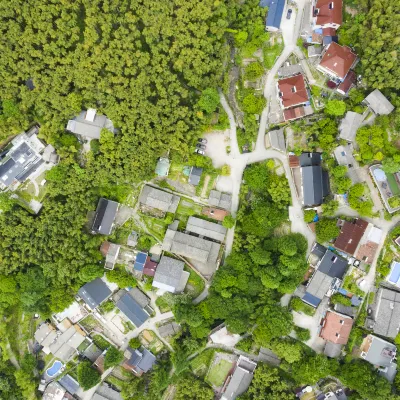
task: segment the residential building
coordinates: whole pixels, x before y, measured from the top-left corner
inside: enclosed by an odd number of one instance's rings
[[[57,382],[53,381],[48,384],[43,394],[42,399],[43,400],[63,400],[66,393],[66,390]]]
[[[350,70],[346,76],[346,78],[339,85],[336,90],[340,94],[344,96],[347,96],[350,90],[355,86],[357,79],[356,73],[354,71]]]
[[[45,349],[44,352],[49,355],[50,350],[46,350],[50,344],[55,340],[57,336],[57,332],[55,328],[52,324],[44,323],[39,326],[34,335],[36,342]]]
[[[107,352],[107,350],[104,350],[93,363],[92,367],[96,368],[99,373],[102,374],[105,372],[105,365],[104,367],[105,360],[105,356]]]
[[[96,390],[91,399],[92,400],[123,400],[123,399],[120,393],[115,390],[110,386],[107,383],[103,382]]]
[[[191,167],[191,168],[188,181],[191,184],[195,186],[198,186],[200,182],[202,173],[203,173],[203,169],[201,168],[195,167]]]
[[[359,164],[355,159],[353,155],[353,146],[350,144],[343,146],[342,144],[334,149],[334,155],[337,161],[338,165],[347,167],[347,175],[351,180],[353,184],[361,182],[361,179],[358,172]]]
[[[226,210],[230,210],[232,201],[232,195],[230,194],[223,193],[219,191],[215,190],[211,190],[210,193],[208,201],[211,206],[213,206],[221,208]]]
[[[324,296],[330,297],[333,294],[339,289],[343,278],[347,270],[348,265],[347,260],[327,249],[316,266],[315,273],[309,281],[304,295],[302,299],[304,302],[316,308],[320,303]]]
[[[339,133],[340,131],[339,137],[349,142],[355,142],[356,135],[357,131],[361,126],[362,122],[364,118],[361,114],[354,112],[348,111],[345,116],[341,121],[339,128]]]
[[[134,373],[135,375],[140,376],[144,373],[148,372],[152,368],[156,361],[156,357],[149,351],[143,347],[139,349],[134,350],[128,347],[124,354],[125,359],[122,366],[126,369]]]
[[[78,382],[68,374],[66,374],[60,379],[59,379],[58,383],[69,393],[74,396],[77,392],[80,386]]]
[[[395,345],[380,338],[373,335],[369,335],[365,337],[360,348],[361,352],[361,357],[377,368],[380,374],[385,377],[388,381],[393,382],[395,376],[397,371],[396,356],[397,349]]]
[[[138,238],[139,236],[137,232],[136,231],[132,231],[129,235],[127,241],[127,245],[131,247],[136,247],[136,246],[138,242]]]
[[[285,62],[278,70],[278,77],[281,78],[285,78],[304,73],[300,63],[296,64],[290,64],[290,62],[289,61],[285,61]]]
[[[286,152],[286,144],[284,135],[283,128],[280,129],[271,131],[268,134],[269,139],[271,147],[275,149],[284,153]]]
[[[353,53],[349,47],[345,46],[341,46],[333,41],[324,49],[322,57],[317,69],[328,76],[332,80],[336,81],[338,83],[343,82],[350,70],[356,65],[357,61],[357,55]]]
[[[361,240],[358,248],[356,252],[356,258],[363,262],[370,265],[378,254],[378,250],[381,243],[384,238],[383,231],[372,224],[369,224],[366,231]]]
[[[399,332],[400,322],[400,293],[396,291],[384,287],[380,287],[375,297],[374,302],[370,307],[367,319],[365,325],[367,329],[371,330],[378,335],[394,339]]]
[[[349,338],[353,323],[353,319],[345,315],[332,311],[328,311],[322,321],[322,326],[319,335],[323,339],[333,343],[338,344],[345,345]]]
[[[167,212],[175,213],[180,201],[180,197],[171,193],[166,192],[157,188],[147,185],[146,184],[143,188],[139,198],[139,202],[144,206]]]
[[[248,358],[243,356],[240,356],[236,364],[233,374],[228,377],[221,392],[222,392],[221,400],[233,400],[245,393],[249,387],[253,378],[254,372],[257,364]]]
[[[13,190],[26,181],[39,173],[40,171],[48,169],[58,163],[58,157],[54,149],[51,145],[45,146],[39,139],[37,135],[39,131],[39,127],[35,126],[27,132],[19,134],[11,142],[11,148],[1,153],[0,164],[0,190],[10,189]]]
[[[381,92],[377,89],[376,89],[368,95],[364,100],[364,102],[375,114],[380,115],[387,115],[391,113],[393,111],[394,107]]]
[[[119,245],[107,241],[103,242],[100,248],[100,251],[105,258],[106,258],[105,262],[104,267],[105,268],[109,270],[113,270],[119,255],[120,249],[120,245]]]
[[[105,129],[114,134],[114,127],[112,121],[107,118],[106,116],[97,114],[97,110],[89,108],[87,111],[82,111],[78,116],[71,120],[69,120],[66,129],[71,132],[77,135],[78,139],[85,140],[100,139],[102,129]]]
[[[323,39],[322,42],[323,46],[327,46],[328,45],[332,42],[338,42],[338,38],[337,33],[335,28],[328,27],[322,29],[322,35]]]
[[[332,28],[337,29],[341,26],[342,22],[342,9],[343,7],[342,0],[317,0],[314,2],[313,0],[312,17],[312,23],[313,29],[326,28]]]
[[[260,6],[264,7],[268,7],[268,10],[266,18],[266,30],[271,32],[275,32],[280,30],[281,22],[283,13],[285,6],[285,0],[260,0]]]
[[[342,305],[338,303],[334,305],[334,310],[339,313],[345,315],[346,315],[354,319],[357,314],[357,310],[359,310],[355,307]]]
[[[66,319],[70,320],[73,324],[75,324],[88,315],[88,312],[83,305],[82,305],[76,301],[74,301],[69,307],[58,313],[53,316],[57,322],[60,322]]]
[[[170,167],[170,162],[168,158],[161,157],[158,161],[156,167],[155,171],[156,175],[160,177],[164,177],[168,176],[169,171]]]
[[[320,153],[302,153],[299,159],[299,162],[301,170],[302,186],[302,198],[303,206],[307,207],[311,207],[320,205],[329,193],[329,180],[328,173],[322,169],[322,161]]]
[[[110,235],[112,231],[119,206],[119,203],[104,198],[100,198],[95,214],[92,225],[92,233],[95,234]]]
[[[179,293],[183,291],[185,287],[188,280],[190,274],[184,270],[184,262],[167,256],[162,256],[162,257],[155,273],[153,281],[153,287],[154,287],[173,293]]]
[[[172,337],[173,336],[179,333],[181,329],[180,325],[175,322],[176,321],[170,321],[172,322],[167,322],[167,323],[158,327],[158,332],[162,338]]]
[[[138,272],[143,272],[144,268],[148,255],[148,253],[146,252],[139,252],[136,256],[134,264],[134,270]]]
[[[144,324],[150,316],[152,310],[149,306],[150,300],[145,294],[138,289],[135,288],[128,291],[124,289],[119,291],[115,296],[114,299],[116,302],[116,307],[138,328]]]
[[[359,218],[357,218],[350,222],[343,220],[339,220],[338,222],[340,225],[340,232],[334,243],[334,247],[352,256],[355,254],[359,244],[368,226],[368,222],[365,221]]]
[[[158,262],[152,260],[150,256],[148,256],[144,265],[143,274],[147,276],[151,276],[154,277],[156,270],[158,266]]]
[[[93,310],[107,299],[112,293],[110,289],[106,284],[100,277],[86,284],[78,290],[78,294],[91,310]]]
[[[202,238],[204,237],[218,241],[223,242],[226,236],[227,228],[217,223],[212,222],[202,219],[196,217],[190,216],[187,223],[186,231],[194,233],[198,235]]]

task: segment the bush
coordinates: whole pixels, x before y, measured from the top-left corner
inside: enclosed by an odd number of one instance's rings
[[[324,110],[326,114],[334,116],[341,116],[345,113],[346,109],[346,105],[344,101],[338,100],[329,100],[326,104],[325,110]]]
[[[246,80],[254,81],[255,80],[261,77],[264,73],[264,69],[261,63],[259,62],[255,62],[251,63],[246,67],[244,76]]]
[[[99,383],[100,381],[100,375],[98,371],[91,367],[91,363],[86,361],[80,363],[77,368],[77,378],[80,385],[84,390],[85,391],[93,387]]]
[[[296,326],[294,328],[296,335],[298,339],[299,340],[304,342],[308,341],[311,337],[311,335],[309,329]]]
[[[351,299],[339,293],[335,293],[335,294],[331,296],[330,301],[334,304],[340,304],[346,306],[351,306]]]
[[[253,345],[253,341],[251,337],[246,337],[238,342],[235,347],[239,350],[243,351],[249,354]]]
[[[290,308],[295,311],[304,313],[304,314],[312,316],[315,312],[314,308],[306,304],[298,297],[292,297],[290,304]]]
[[[229,176],[231,173],[231,169],[229,165],[225,164],[222,168],[221,171],[221,175],[224,176]]]
[[[113,302],[109,301],[107,301],[104,303],[99,307],[101,312],[105,313],[110,312],[113,310],[114,310],[115,306]]]
[[[135,278],[129,273],[125,270],[124,266],[118,265],[116,265],[114,269],[115,270],[107,271],[106,274],[107,280],[110,282],[116,283],[120,288],[133,287],[137,286],[137,282]]]
[[[331,240],[339,235],[340,231],[339,227],[336,224],[336,219],[332,219],[322,218],[316,225],[316,233],[317,241],[321,243],[329,242]]]
[[[310,223],[313,222],[314,219],[316,214],[315,210],[305,210],[304,213],[304,220],[306,223]]]
[[[141,345],[141,343],[139,339],[137,338],[139,337],[136,337],[129,340],[129,347],[133,348],[131,349],[136,349],[140,347]]]
[[[198,103],[199,107],[207,113],[211,113],[214,112],[219,104],[220,98],[219,100],[219,95],[217,90],[213,88],[206,88],[202,93]]]
[[[222,224],[224,227],[229,229],[234,227],[235,223],[235,219],[230,215],[226,215],[228,216],[225,216],[223,221]]]
[[[123,361],[124,357],[123,353],[115,348],[114,346],[110,346],[107,350],[104,360],[104,369],[107,369],[118,365]]]
[[[144,250],[148,250],[152,247],[155,242],[155,241],[152,236],[146,235],[141,235],[138,240],[138,246],[139,248]]]

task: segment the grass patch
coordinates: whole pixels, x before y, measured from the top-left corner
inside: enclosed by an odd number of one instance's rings
[[[183,183],[188,183],[188,176],[184,174],[185,165],[173,162],[172,161],[170,168],[168,176],[169,179]]]
[[[190,364],[192,370],[195,375],[199,377],[204,377],[206,374],[210,364],[213,358],[215,353],[215,349],[206,349],[191,361]]]
[[[185,271],[188,271],[190,274],[187,284],[185,292],[189,293],[190,294],[194,297],[195,297],[199,296],[202,291],[204,290],[205,284],[203,279],[194,271],[190,268],[186,266],[185,267]],[[188,288],[188,285],[190,285],[190,288]]]
[[[159,240],[162,241],[165,234],[167,228],[167,224],[164,223],[164,220],[157,218],[151,217],[147,215],[141,214],[141,217],[148,229],[150,233],[154,236]]]
[[[161,313],[165,313],[171,311],[171,308],[169,304],[165,298],[166,297],[162,296],[156,299],[155,303],[158,307],[159,308]]]
[[[78,351],[83,353],[91,344],[88,340],[84,340],[78,347]]]
[[[277,43],[273,45],[272,46],[268,44],[263,46],[263,61],[264,65],[267,69],[271,69],[275,63],[276,59],[281,53],[284,47],[283,43]]]
[[[391,191],[392,191],[393,195],[395,196],[400,194],[400,189],[394,176],[394,174],[388,173],[386,173],[387,180]]]
[[[104,350],[111,346],[110,342],[109,342],[100,335],[94,335],[92,338],[96,346],[102,350]]]
[[[315,309],[312,307],[303,302],[299,297],[292,297],[289,307],[293,310],[297,312],[301,312],[307,315],[312,316],[315,314]]]
[[[91,315],[89,315],[81,321],[80,322],[81,325],[89,332],[96,328],[101,328],[101,324]]]
[[[344,280],[343,287],[345,289],[354,294],[358,296],[364,297],[365,293],[359,288],[351,275],[347,275]]]
[[[217,363],[217,364],[213,365],[211,369],[209,371],[206,378],[206,381],[210,382],[213,386],[218,387],[222,386],[228,373],[232,367],[232,363],[226,360],[222,359]]]
[[[116,388],[116,389],[121,390],[122,390],[124,382],[120,379],[116,378],[117,377],[111,376],[110,375],[106,378],[106,382],[110,384]]]

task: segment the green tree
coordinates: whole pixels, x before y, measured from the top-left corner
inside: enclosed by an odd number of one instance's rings
[[[315,210],[311,209],[312,210],[304,210],[304,220],[306,223],[310,223],[313,222],[316,215],[316,214]]]
[[[338,236],[340,232],[336,219],[332,219],[322,218],[316,225],[316,234],[318,242],[323,243],[328,242]]]
[[[339,207],[339,202],[335,200],[331,200],[327,202],[322,204],[322,212],[325,217],[333,217]]]
[[[77,368],[77,378],[80,385],[85,391],[93,387],[99,383],[100,381],[100,375],[98,371],[91,367],[91,363],[86,361],[84,361],[79,364]]]
[[[140,340],[136,337],[129,340],[129,345],[132,349],[136,349],[140,347],[141,345],[141,344]]]
[[[115,348],[114,346],[110,346],[107,350],[104,360],[104,368],[107,369],[118,365],[123,361],[124,357],[123,353]]]
[[[212,389],[208,386],[202,382],[191,375],[186,375],[179,379],[177,383],[176,391],[174,397],[177,400],[210,400],[214,399],[214,393]]]
[[[245,69],[245,73],[244,75],[246,80],[254,81],[255,80],[261,77],[264,73],[264,68],[261,63],[257,61],[258,62],[253,62],[247,65]]]
[[[393,158],[389,157],[389,158],[384,159],[382,163],[382,169],[387,173],[395,173],[399,171],[400,171],[400,160],[395,160],[394,156]]]
[[[309,329],[296,326],[294,328],[296,335],[299,341],[300,340],[304,342],[308,341],[311,337],[311,335]]]
[[[219,104],[220,98],[219,100],[219,95],[217,90],[213,88],[206,88],[202,93],[200,98],[198,102],[198,104],[200,108],[208,113],[211,113],[215,111]]]
[[[222,224],[225,227],[229,229],[233,228],[235,224],[235,218],[234,218],[230,215],[228,215],[224,217]]]
[[[124,266],[116,265],[114,269],[106,272],[106,276],[108,281],[115,283],[121,288],[131,287],[135,287],[137,285],[137,281],[136,280],[131,274],[126,271]]]
[[[343,116],[346,111],[346,105],[344,101],[338,100],[328,100],[325,106],[324,110],[326,114],[334,116]]]

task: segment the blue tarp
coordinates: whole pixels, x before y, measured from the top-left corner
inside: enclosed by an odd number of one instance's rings
[[[321,28],[317,28],[319,29],[315,29],[314,32],[314,33],[318,34],[322,34],[323,33],[323,29]]]
[[[319,221],[319,217],[318,214],[316,214],[313,220],[313,222],[318,222]]]

